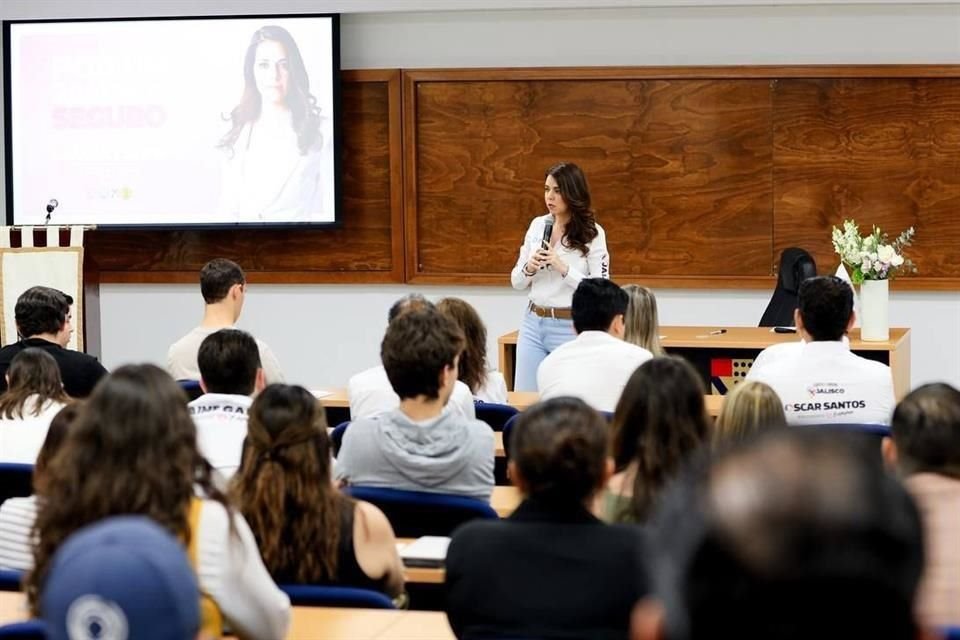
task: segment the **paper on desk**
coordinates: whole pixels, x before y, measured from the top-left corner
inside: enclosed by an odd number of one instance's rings
[[[333,392],[320,389],[315,389],[310,391],[315,397],[319,399],[329,396],[333,394]]]
[[[450,537],[432,536],[423,536],[399,549],[399,555],[406,566],[438,567],[443,565],[450,542]]]

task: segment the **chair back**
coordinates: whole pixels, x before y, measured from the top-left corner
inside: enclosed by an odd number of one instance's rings
[[[8,624],[0,627],[0,639],[9,640],[44,640],[48,637],[46,625],[42,621],[34,620],[29,621]]]
[[[336,457],[339,453],[345,432],[352,422],[346,421],[339,424],[331,430],[330,435],[333,456]]]
[[[486,423],[495,431],[502,431],[505,423],[511,418],[519,413],[515,407],[509,405],[503,404],[483,402],[478,400],[475,403],[476,418]]]
[[[356,499],[372,503],[384,512],[398,537],[414,538],[427,535],[448,536],[461,524],[474,519],[498,519],[498,514],[487,502],[474,498],[453,495],[363,486],[349,486],[344,491]]]
[[[940,630],[943,638],[943,640],[960,640],[960,626],[951,626],[949,627],[943,628]]]
[[[201,388],[199,380],[186,379],[177,380],[177,383],[186,394],[190,402],[198,398],[204,394],[203,389]]]
[[[781,254],[777,285],[759,323],[759,327],[786,326],[792,326],[794,322],[793,315],[798,303],[798,292],[801,282],[806,279],[817,275],[816,263],[811,255],[803,249],[795,247],[784,249]]]
[[[354,608],[395,609],[394,603],[387,595],[373,590],[340,586],[282,584],[278,587],[287,594],[293,606],[316,606]]]
[[[509,460],[511,457],[511,441],[510,443],[512,431],[516,423],[520,416],[520,413],[517,414],[508,419],[503,428],[502,433],[502,438],[505,457]],[[612,422],[613,416],[613,412],[599,411],[599,413],[606,419],[608,423]]]
[[[879,441],[884,437],[891,436],[891,427],[888,425],[872,423],[822,423],[814,425],[810,425],[815,428],[857,434],[861,434],[874,437]]]
[[[25,572],[14,570],[0,570],[0,591],[17,592],[21,591],[22,580]]]
[[[17,463],[0,463],[0,503],[10,498],[19,497],[26,497],[32,495],[33,491],[32,483],[33,471],[33,465]]]

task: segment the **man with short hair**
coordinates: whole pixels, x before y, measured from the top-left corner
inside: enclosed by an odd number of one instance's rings
[[[895,401],[892,377],[888,366],[853,354],[843,338],[854,324],[853,292],[849,284],[834,276],[818,276],[804,281],[799,287],[799,305],[795,313],[795,324],[804,344],[789,350],[781,350],[775,357],[769,358],[762,368],[752,369],[745,379],[767,383],[780,396],[788,423],[794,425],[836,423],[866,423],[889,424]]]
[[[86,638],[157,640],[188,640],[201,637],[200,593],[197,580],[182,543],[153,521],[143,516],[115,516],[90,524],[71,535],[60,547],[52,558],[40,597],[40,614],[51,640],[62,640]]]
[[[27,348],[39,348],[50,354],[57,361],[66,394],[76,398],[83,398],[89,395],[98,381],[108,373],[95,357],[65,348],[73,333],[71,306],[73,302],[72,297],[56,289],[37,285],[20,294],[15,307],[15,319],[20,340],[0,349],[0,393],[8,388],[5,375],[14,357]]]
[[[226,328],[233,328],[241,313],[245,299],[246,285],[244,272],[238,264],[228,259],[218,258],[205,264],[200,273],[201,292],[205,303],[204,315],[201,324],[173,344],[168,351],[167,370],[176,380],[199,380],[200,374],[197,359],[198,350],[202,341],[213,332]],[[278,360],[269,347],[262,340],[257,341],[267,384],[285,382]]]
[[[382,364],[356,374],[349,379],[347,388],[350,407],[351,419],[373,416],[394,409],[400,405],[400,399],[393,389]],[[474,396],[466,383],[456,380],[450,399],[450,405],[453,410],[468,418],[475,418]],[[410,310],[433,308],[435,306],[420,294],[414,293],[399,299],[391,307],[388,314],[388,324],[401,314]]]
[[[543,360],[537,372],[538,389],[542,400],[562,396],[579,397],[598,411],[613,412],[624,387],[631,376],[642,363],[652,358],[652,354],[646,349],[624,341],[624,317],[628,302],[628,294],[612,281],[602,278],[589,278],[581,281],[572,297],[572,316],[577,338],[558,347]]]
[[[247,434],[247,419],[253,396],[266,386],[257,343],[250,334],[236,329],[222,329],[207,336],[200,345],[198,356],[200,384],[204,394],[187,405],[196,426],[198,447],[213,467],[229,480],[239,468],[244,440]]]
[[[960,503],[960,391],[944,383],[932,383],[916,388],[900,402],[893,413],[891,438],[884,438],[882,449],[886,460],[903,478],[905,485],[919,505],[927,536],[927,561],[918,604],[921,619],[929,624],[939,626],[960,626]]]
[[[656,600],[642,600],[633,614],[633,640],[699,640],[725,638],[744,640],[845,640],[849,638],[883,638],[887,640],[915,640],[919,637],[913,603],[923,567],[923,532],[917,509],[904,487],[885,471],[875,451],[847,434],[811,429],[786,429],[771,431],[717,457],[713,464],[686,475],[664,495],[661,509],[652,527],[651,564]]]
[[[335,478],[343,484],[392,488],[461,495],[489,500],[494,484],[494,455],[493,432],[484,422],[466,417],[445,407],[458,378],[457,362],[465,341],[459,326],[431,306],[402,312],[388,326],[381,348],[381,358],[390,383],[400,400],[398,408],[372,417],[355,419],[345,433],[335,465]]]

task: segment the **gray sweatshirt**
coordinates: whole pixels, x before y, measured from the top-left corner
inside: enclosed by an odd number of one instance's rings
[[[399,408],[379,415],[353,421],[344,436],[334,469],[335,478],[349,484],[460,495],[489,500],[494,484],[494,435],[490,427],[482,421],[466,418],[447,409],[438,417],[424,422],[413,422]]]

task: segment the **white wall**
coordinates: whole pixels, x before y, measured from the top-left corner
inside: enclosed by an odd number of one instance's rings
[[[495,10],[370,13],[345,15],[342,24],[342,60],[344,68],[525,66],[767,64],[814,63],[960,63],[960,6],[949,2],[919,4],[914,2],[857,3],[689,0],[673,3],[631,0],[579,4],[586,6],[631,6],[617,9],[572,9],[570,0],[467,0],[447,3],[380,0],[172,1],[105,0],[82,2],[71,0],[1,0],[0,16],[6,18],[290,12],[334,10],[385,11],[415,7],[517,7],[514,11]],[[314,386],[342,386],[351,372],[375,362],[389,304],[413,288],[402,286],[259,286],[252,287],[241,324],[272,345],[291,380]],[[104,362],[111,367],[127,361],[163,361],[167,345],[197,322],[202,306],[196,287],[175,285],[109,285],[102,288]],[[960,292],[892,294],[891,324],[913,327],[913,383],[944,379],[960,387]],[[769,291],[657,291],[663,324],[755,324],[764,309]],[[491,358],[495,357],[495,337],[518,325],[524,295],[508,288],[504,288],[420,287],[429,296],[458,295],[475,304],[489,325]],[[565,9],[523,9],[536,6],[553,6]]]

